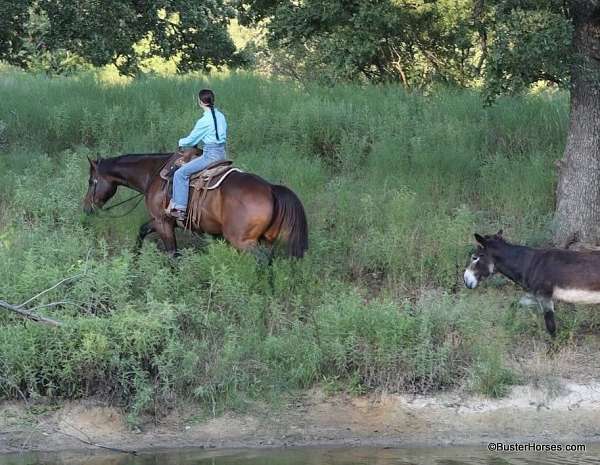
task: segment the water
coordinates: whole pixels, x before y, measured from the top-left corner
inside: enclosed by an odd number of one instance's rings
[[[490,453],[485,447],[469,448],[420,448],[416,449],[350,448],[298,448],[259,450],[228,450],[210,451],[191,449],[146,453],[136,456],[115,453],[93,452],[88,453],[76,452],[65,452],[54,454],[18,454],[0,456],[0,465],[193,465],[555,465],[600,464],[600,445],[586,446],[586,452],[544,452]]]

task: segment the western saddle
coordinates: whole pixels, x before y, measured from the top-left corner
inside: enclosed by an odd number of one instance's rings
[[[192,191],[188,201],[190,213],[199,212],[191,216],[199,222],[202,205],[209,190],[217,189],[230,173],[243,171],[232,166],[232,160],[220,160],[209,165],[205,168],[194,174],[190,178],[190,188]],[[193,148],[182,151],[178,151],[173,154],[166,163],[159,174],[162,179],[166,181],[165,186],[165,197],[168,204],[165,210],[169,211],[173,208],[172,197],[172,188],[173,176],[176,170],[186,162],[187,162],[202,155],[202,150],[197,148]],[[189,221],[190,215],[187,216]]]

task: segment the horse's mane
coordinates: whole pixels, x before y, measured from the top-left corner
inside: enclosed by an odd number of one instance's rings
[[[139,163],[151,159],[159,159],[164,161],[173,154],[172,152],[162,153],[158,152],[156,153],[135,153],[125,154],[113,157],[105,158],[99,158],[96,160],[97,164],[97,169],[104,171],[113,167],[116,165],[126,165],[130,163]]]
[[[139,161],[144,158],[150,158],[165,157],[170,156],[174,153],[171,152],[167,153],[155,153],[138,153],[124,154],[119,156],[103,159],[104,162],[110,160],[115,162],[119,162],[124,161],[122,162],[133,161]]]

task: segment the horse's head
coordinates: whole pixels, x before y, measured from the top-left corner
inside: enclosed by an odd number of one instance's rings
[[[117,184],[108,177],[102,173],[101,166],[101,159],[94,160],[88,159],[90,166],[90,171],[88,183],[88,190],[84,199],[83,204],[84,212],[88,214],[94,213],[97,209],[101,209],[104,204],[116,193],[117,188]]]
[[[502,229],[497,234],[482,236],[476,233],[474,236],[479,245],[476,251],[471,257],[470,263],[465,270],[463,279],[466,287],[473,290],[482,280],[492,275],[495,271],[495,259],[493,253],[494,246],[500,241],[504,242],[502,235]]]

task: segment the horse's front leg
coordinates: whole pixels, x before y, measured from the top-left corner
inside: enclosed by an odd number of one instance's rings
[[[155,220],[152,219],[145,223],[140,226],[138,236],[136,242],[136,252],[139,252],[142,246],[144,239],[151,233],[156,231],[155,224],[154,225]]]
[[[166,251],[170,256],[175,256],[177,252],[177,248],[175,232],[175,225],[174,221],[160,221],[154,220],[155,227],[155,231],[158,233],[162,240]]]

